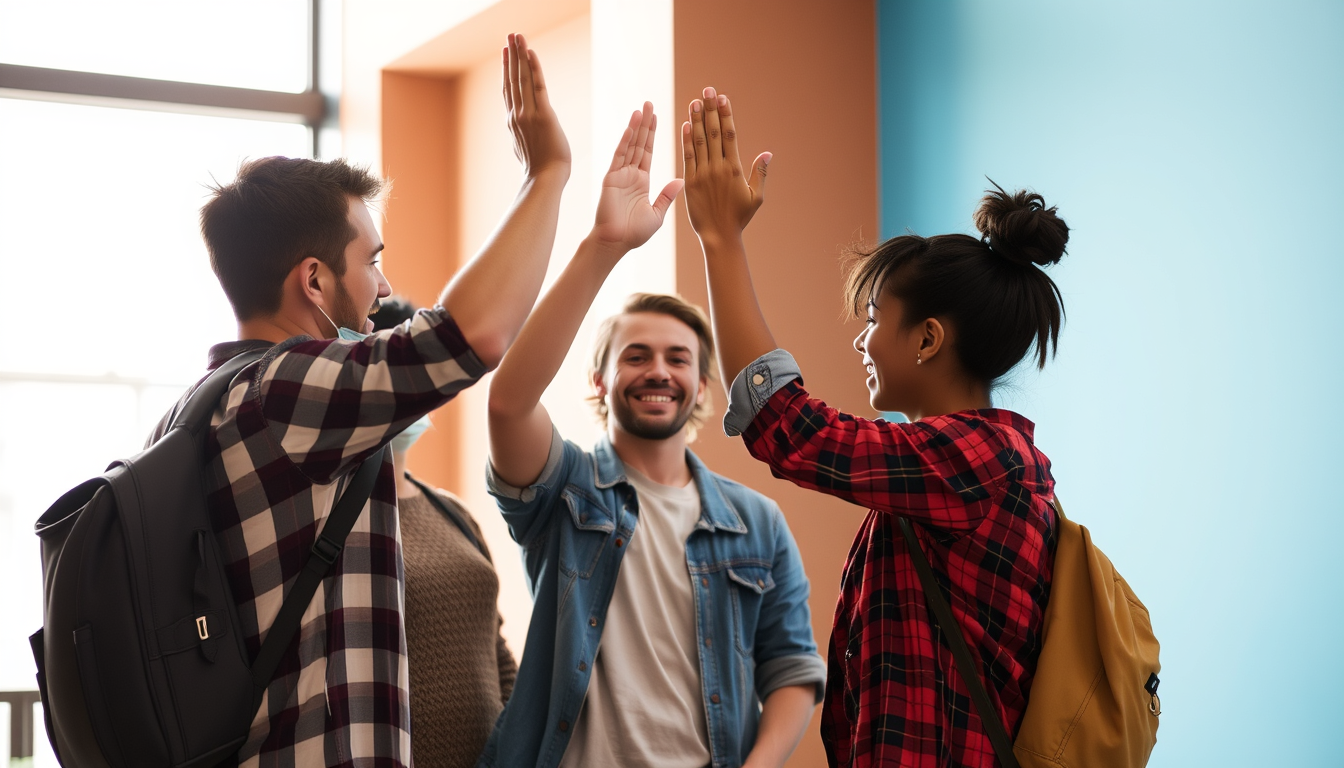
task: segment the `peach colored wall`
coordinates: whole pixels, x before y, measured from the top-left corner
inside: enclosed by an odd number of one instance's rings
[[[871,414],[859,358],[850,345],[861,324],[840,321],[842,275],[838,259],[840,246],[862,237],[878,236],[875,52],[875,7],[872,1],[850,2],[675,0],[675,90],[681,109],[708,84],[733,98],[745,163],[766,149],[773,152],[765,203],[745,234],[759,299],[778,343],[797,357],[810,391],[838,407],[860,414]],[[750,458],[740,441],[708,429],[693,447],[709,466],[774,498],[780,505],[798,542],[810,581],[814,634],[825,655],[842,565],[865,510],[773,478],[764,465]],[[706,304],[703,258],[682,207],[678,205],[677,288],[687,299]],[[789,766],[825,765],[816,717]]]
[[[387,5],[369,0],[347,0],[343,117],[346,152],[355,159],[379,164],[396,183],[385,221],[386,269],[395,288],[420,302],[430,301],[453,269],[479,249],[513,199],[519,179],[499,99],[498,48],[506,31],[523,30],[544,61],[554,102],[575,154],[574,172],[562,203],[561,222],[548,281],[561,269],[590,225],[598,181],[626,116],[645,98],[655,101],[663,130],[652,184],[658,189],[671,173],[685,104],[708,83],[733,96],[748,158],[767,148],[775,153],[767,202],[746,236],[761,299],[780,344],[797,355],[811,389],[840,407],[867,413],[866,393],[850,341],[859,326],[840,322],[838,247],[857,238],[877,236],[874,25],[873,3],[650,1],[636,6],[616,0],[511,0]],[[417,473],[462,495],[482,525],[500,571],[505,636],[521,653],[531,607],[516,550],[484,490],[486,381],[434,415],[435,429],[415,448],[410,460]],[[565,436],[587,444],[600,434],[586,407],[585,359],[593,327],[632,290],[675,291],[704,304],[703,264],[680,203],[660,240],[630,255],[600,296],[544,401]],[[713,428],[704,431],[693,447],[715,469],[777,498],[791,523],[811,579],[814,629],[824,653],[842,563],[863,511],[773,479],[740,445]],[[818,765],[824,761],[814,721],[790,766]]]

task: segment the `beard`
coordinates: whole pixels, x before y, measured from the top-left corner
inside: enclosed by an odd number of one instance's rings
[[[672,437],[682,430],[692,415],[695,407],[694,398],[687,397],[680,389],[666,388],[630,387],[622,397],[610,397],[609,402],[610,415],[624,431],[638,438],[649,440],[664,440]],[[659,394],[672,397],[677,409],[670,418],[665,416],[653,417],[637,415],[629,405],[629,400],[641,394]]]
[[[340,326],[362,333],[366,330],[366,319],[378,310],[380,303],[379,299],[374,300],[373,307],[365,313],[361,313],[355,305],[354,299],[344,286],[339,279],[335,284],[331,319]]]

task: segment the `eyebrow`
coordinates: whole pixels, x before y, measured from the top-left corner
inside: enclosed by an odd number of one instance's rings
[[[380,243],[370,252],[370,257],[376,256],[385,249],[385,243]]]
[[[648,352],[652,352],[653,348],[649,345],[641,343],[629,343],[621,350],[622,354],[632,350]],[[678,345],[666,348],[668,352],[691,352],[690,348]]]

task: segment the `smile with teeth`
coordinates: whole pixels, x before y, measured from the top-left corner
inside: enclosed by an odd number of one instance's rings
[[[673,401],[672,397],[664,395],[642,395],[637,397],[638,400],[642,402],[659,403],[669,403]]]

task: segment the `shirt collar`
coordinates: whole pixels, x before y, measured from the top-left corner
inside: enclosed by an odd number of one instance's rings
[[[265,350],[275,346],[274,342],[252,339],[247,339],[224,342],[213,345],[210,349],[208,355],[208,364],[207,369],[213,371],[229,360],[240,354],[255,350]]]
[[[695,480],[701,503],[701,518],[698,527],[710,527],[737,533],[746,533],[748,529],[737,512],[721,490],[716,475],[688,448],[686,452],[687,463]],[[608,435],[603,435],[595,447],[595,484],[602,489],[610,488],[619,483],[629,484],[623,464],[617,455]]]
[[[939,418],[948,418],[953,417],[979,419],[991,423],[1007,426],[1022,434],[1028,441],[1034,443],[1034,422],[1015,412],[1009,410],[996,408],[987,408],[985,409],[972,409],[958,412]]]

